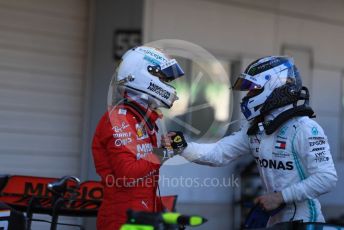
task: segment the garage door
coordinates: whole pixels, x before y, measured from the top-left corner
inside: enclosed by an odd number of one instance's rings
[[[87,39],[88,17],[88,5],[86,0],[0,0],[0,157],[0,174],[19,174],[58,177],[69,174],[78,176],[80,172],[80,158],[83,101]]]

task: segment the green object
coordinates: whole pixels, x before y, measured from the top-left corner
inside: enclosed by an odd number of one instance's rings
[[[163,216],[164,223],[169,224],[178,224],[178,217],[182,215],[179,213],[165,212],[167,213],[162,213],[162,218]]]
[[[179,213],[165,212],[167,213],[162,213],[162,215],[164,223],[168,224],[177,225],[182,224],[180,225],[196,226],[200,225],[206,222],[206,219],[203,218],[199,216],[186,216]]]
[[[154,230],[154,227],[149,225],[137,225],[129,224],[125,224],[119,229],[122,230]]]
[[[179,213],[172,212],[160,213],[138,212],[133,211],[128,209],[128,222],[121,227],[120,230],[152,230],[160,228],[164,223],[164,226],[168,226],[172,225],[176,227],[179,226],[198,226],[206,222],[207,220],[200,216],[193,216],[183,215]]]
[[[204,223],[204,219],[202,217],[196,216],[192,216],[190,219],[190,226],[196,226],[200,225]]]

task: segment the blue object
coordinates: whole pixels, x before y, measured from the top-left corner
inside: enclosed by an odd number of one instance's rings
[[[261,228],[265,228],[267,224],[270,217],[275,215],[276,214],[285,207],[285,204],[282,205],[276,209],[271,211],[267,212],[262,209],[259,204],[256,204],[250,211],[248,216],[245,221],[244,225],[244,229],[250,229]]]
[[[167,80],[171,81],[184,75],[184,71],[183,70],[178,64],[179,63],[176,63],[163,69],[161,69],[162,73],[167,77]]]

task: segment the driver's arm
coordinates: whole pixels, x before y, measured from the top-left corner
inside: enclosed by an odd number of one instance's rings
[[[200,164],[215,166],[222,166],[227,164],[239,157],[239,156],[250,153],[249,145],[248,141],[248,137],[246,133],[247,129],[246,124],[238,131],[229,136],[227,136],[215,143],[207,144],[202,144],[191,142],[180,155],[190,161]]]

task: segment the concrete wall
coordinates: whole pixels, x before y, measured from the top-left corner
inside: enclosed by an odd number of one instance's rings
[[[90,115],[89,127],[90,127],[87,143],[91,143],[95,128],[100,118],[106,110],[107,102],[107,96],[109,84],[113,73],[115,64],[112,51],[113,49],[113,35],[115,30],[120,29],[142,29],[142,13],[143,3],[139,0],[118,0],[114,1],[110,0],[97,0],[95,3],[95,28],[94,33],[93,56],[91,67],[90,98],[91,102],[89,111]],[[88,153],[84,153],[89,156],[88,163],[88,179],[97,179],[98,177],[95,172],[89,144]]]

